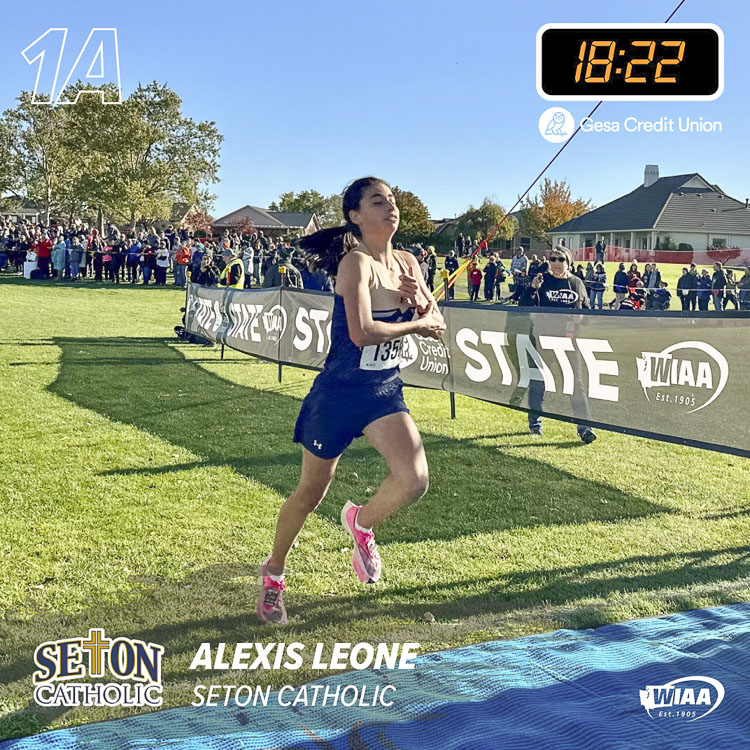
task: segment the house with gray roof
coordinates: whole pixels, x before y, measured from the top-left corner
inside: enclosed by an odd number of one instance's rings
[[[214,232],[219,234],[225,230],[231,231],[246,220],[250,220],[255,230],[262,230],[265,235],[274,237],[289,236],[297,237],[314,233],[321,228],[317,215],[313,213],[289,212],[270,211],[266,209],[249,205],[241,208],[215,220],[214,225]]]
[[[697,173],[660,177],[658,165],[646,165],[643,184],[625,195],[550,230],[555,245],[563,242],[569,249],[592,248],[602,236],[609,247],[628,248],[634,251],[677,250],[704,252],[711,248],[750,248],[750,212],[748,202],[735,199]]]
[[[0,198],[0,214],[2,217],[17,221],[27,220],[33,223],[36,223],[43,219],[43,212],[32,202],[28,200],[19,201],[10,197]]]

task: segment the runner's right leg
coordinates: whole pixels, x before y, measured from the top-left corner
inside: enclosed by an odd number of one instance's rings
[[[288,552],[302,527],[308,515],[315,511],[327,493],[334,476],[340,456],[332,459],[319,458],[303,447],[303,456],[301,476],[297,487],[284,504],[279,512],[273,549],[269,562],[269,569],[273,575],[276,569],[282,574]]]
[[[261,571],[261,588],[257,611],[258,617],[264,622],[286,624],[286,612],[282,599],[283,581],[286,558],[308,515],[316,509],[325,496],[332,481],[340,457],[329,459],[322,459],[303,448],[302,471],[298,486],[286,501],[279,512],[272,554],[264,561]]]

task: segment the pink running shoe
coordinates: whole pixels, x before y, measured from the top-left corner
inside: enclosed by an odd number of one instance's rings
[[[263,623],[287,625],[287,613],[283,602],[282,593],[285,589],[284,581],[276,581],[268,575],[267,568],[270,556],[261,565],[260,586],[260,593],[256,611],[258,617]]]
[[[347,531],[354,541],[354,549],[352,561],[353,568],[361,581],[368,583],[375,583],[381,576],[381,561],[372,531],[361,531],[355,527],[355,523],[360,507],[348,501],[341,511],[341,521],[343,528]]]

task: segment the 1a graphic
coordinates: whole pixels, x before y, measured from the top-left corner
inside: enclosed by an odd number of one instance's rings
[[[122,99],[117,28],[92,28],[76,59],[62,84],[58,84],[69,28],[55,27],[47,30],[23,50],[21,54],[29,65],[38,61],[38,68],[31,101],[34,104],[75,104],[83,91],[78,91],[73,100],[64,95],[68,86],[79,81],[84,83],[86,95],[98,94],[103,104],[122,104]],[[116,88],[116,94],[106,88],[104,84],[113,84]],[[56,62],[52,57],[57,52]]]

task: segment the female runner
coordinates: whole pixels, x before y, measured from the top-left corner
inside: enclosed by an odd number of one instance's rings
[[[282,596],[286,558],[308,515],[320,505],[331,483],[341,454],[354,439],[364,435],[385,460],[390,473],[370,500],[361,507],[348,501],[341,511],[341,523],[353,541],[353,568],[361,581],[374,584],[381,576],[381,562],[372,529],[406,504],[422,496],[428,488],[428,468],[421,438],[404,402],[399,371],[402,341],[409,333],[439,339],[446,327],[412,253],[392,249],[392,238],[399,225],[399,211],[389,185],[381,180],[369,176],[352,182],[343,195],[343,210],[346,226],[322,231],[305,239],[303,245],[323,256],[320,265],[336,277],[330,352],[301,408],[293,439],[303,445],[302,471],[298,486],[280,509],[272,554],[262,563],[260,595],[256,611],[261,622],[287,624],[287,616]],[[345,253],[345,234],[352,233],[359,243]]]

